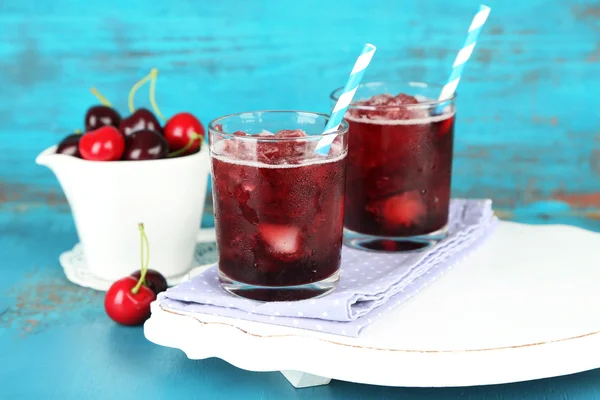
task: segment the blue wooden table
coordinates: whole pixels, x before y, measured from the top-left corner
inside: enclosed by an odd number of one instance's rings
[[[0,362],[1,399],[131,398],[306,399],[414,399],[595,399],[600,398],[600,370],[540,381],[488,387],[441,389],[387,388],[336,382],[324,387],[294,390],[279,373],[253,373],[240,370],[219,360],[190,361],[180,351],[158,347],[145,340],[141,328],[124,328],[111,323],[102,311],[103,294],[72,285],[64,278],[57,256],[78,242],[70,211],[53,174],[34,163],[35,154],[81,126],[86,108],[95,102],[88,87],[96,86],[123,112],[130,86],[153,67],[159,68],[158,102],[166,115],[188,109],[205,121],[232,112],[256,109],[284,108],[328,111],[330,90],[343,84],[354,57],[366,41],[378,45],[378,52],[364,79],[395,79],[443,82],[478,3],[474,1],[367,0],[274,2],[266,0],[217,2],[193,0],[149,1],[5,0],[0,3]],[[600,72],[600,2],[585,0],[530,0],[526,2],[491,0],[492,14],[459,88],[456,151],[453,190],[456,196],[491,197],[501,217],[528,223],[569,223],[600,232]]]

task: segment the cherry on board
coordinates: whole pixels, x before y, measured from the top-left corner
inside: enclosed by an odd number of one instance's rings
[[[137,287],[139,280],[133,277],[129,276],[114,282],[106,294],[104,304],[106,312],[111,319],[120,324],[132,326],[142,324],[150,315],[150,305],[156,298],[154,292],[148,287],[141,285],[134,294],[134,289]]]
[[[121,279],[113,283],[105,295],[104,304],[105,310],[108,316],[116,322],[123,325],[138,325],[142,323],[149,317],[151,312],[150,305],[156,298],[155,292],[149,287],[144,284],[147,280],[149,256],[149,243],[145,232],[144,225],[140,223],[138,226],[140,232],[141,242],[141,269],[139,278],[129,276]]]

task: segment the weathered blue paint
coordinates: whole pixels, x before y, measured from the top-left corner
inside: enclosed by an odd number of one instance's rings
[[[2,398],[107,398],[139,396],[146,398],[244,398],[248,399],[313,398],[493,398],[504,399],[543,398],[600,399],[600,371],[536,382],[481,388],[437,390],[380,388],[336,382],[327,387],[295,391],[276,373],[260,374],[241,371],[218,360],[190,361],[178,351],[161,348],[144,341],[141,330],[116,327],[103,315],[101,294],[70,285],[63,276],[56,257],[77,241],[69,209],[51,172],[32,163],[37,153],[82,125],[85,109],[95,102],[88,89],[95,85],[124,112],[129,87],[153,67],[159,68],[158,101],[166,115],[188,109],[205,121],[227,113],[268,107],[328,111],[328,92],[344,83],[357,51],[366,42],[377,44],[378,51],[364,79],[395,79],[443,82],[478,3],[470,1],[370,0],[301,1],[233,0],[222,2],[189,0],[151,1],[3,0],[0,4],[0,274],[0,373]],[[492,197],[501,216],[529,223],[568,223],[600,231],[600,76],[600,3],[596,0],[533,0],[517,2],[489,0],[493,10],[459,88],[456,153],[453,187],[455,196]],[[148,105],[141,92],[138,104]],[[203,223],[213,223],[208,214]]]
[[[152,67],[160,68],[159,101],[167,115],[188,108],[206,122],[216,116],[243,110],[271,108],[293,108],[327,111],[329,91],[343,84],[356,53],[365,42],[375,42],[379,50],[364,79],[410,79],[443,82],[477,4],[470,1],[377,0],[273,2],[267,0],[218,2],[178,0],[168,2],[131,0],[112,8],[101,0],[56,2],[4,0],[0,17],[0,135],[3,149],[0,169],[1,199],[22,199],[28,201],[64,201],[52,175],[31,162],[38,151],[81,125],[84,111],[95,101],[87,90],[94,84],[124,112],[129,87]],[[600,86],[599,61],[600,6],[596,0],[532,0],[515,4],[491,0],[492,13],[459,89],[454,193],[459,196],[492,197],[507,217],[544,223],[544,215],[553,213],[545,201],[556,199],[568,207],[553,219],[560,221],[579,221],[600,230],[600,122],[598,90]]]
[[[181,351],[157,346],[144,339],[142,328],[125,328],[112,323],[104,314],[102,293],[72,285],[64,277],[57,260],[59,253],[72,245],[76,239],[73,223],[70,215],[47,205],[21,212],[0,212],[0,277],[0,382],[0,399],[111,399],[115,398],[172,399],[242,399],[246,400],[319,399],[495,399],[503,400],[542,399],[600,399],[600,370],[564,377],[524,383],[470,388],[430,389],[388,388],[333,381],[329,386],[296,390],[278,373],[254,373],[240,370],[220,360],[190,361]]]

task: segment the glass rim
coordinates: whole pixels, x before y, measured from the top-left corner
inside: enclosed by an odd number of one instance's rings
[[[433,100],[421,102],[417,104],[389,105],[362,105],[357,103],[361,100],[353,101],[348,108],[353,109],[372,111],[376,110],[395,109],[424,108],[435,107],[455,100],[457,96],[457,91],[450,98],[443,100]],[[445,85],[431,83],[420,81],[367,81],[358,85],[358,88],[378,85],[391,84],[400,84],[417,87],[418,88],[438,88],[440,92]],[[344,87],[339,87],[331,92],[330,99],[337,102]]]
[[[268,113],[278,113],[282,114],[287,113],[291,114],[294,113],[298,114],[300,113],[309,114],[325,118],[325,121],[329,121],[330,115],[324,113],[311,111],[297,110],[253,110],[255,111],[238,112],[229,114],[216,118],[209,122],[208,127],[209,134],[216,134],[224,138],[234,138],[237,140],[245,140],[271,142],[304,141],[310,141],[320,139],[325,137],[347,133],[349,129],[349,124],[344,118],[336,130],[332,132],[312,135],[308,135],[304,137],[286,138],[277,137],[252,135],[242,136],[238,136],[231,133],[224,132],[216,127],[220,122],[228,118],[236,117],[245,114]]]

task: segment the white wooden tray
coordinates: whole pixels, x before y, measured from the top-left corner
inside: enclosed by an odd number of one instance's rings
[[[152,316],[145,324],[145,336],[156,344],[181,349],[192,359],[221,358],[240,368],[255,371],[282,371],[294,386],[301,387],[325,384],[334,379],[378,385],[431,387],[484,385],[521,381],[563,375],[600,367],[600,234],[573,227],[559,225],[534,226],[501,221],[497,231],[480,249],[416,296],[365,330],[359,339],[208,315],[190,315],[162,309],[157,303],[153,304]]]

